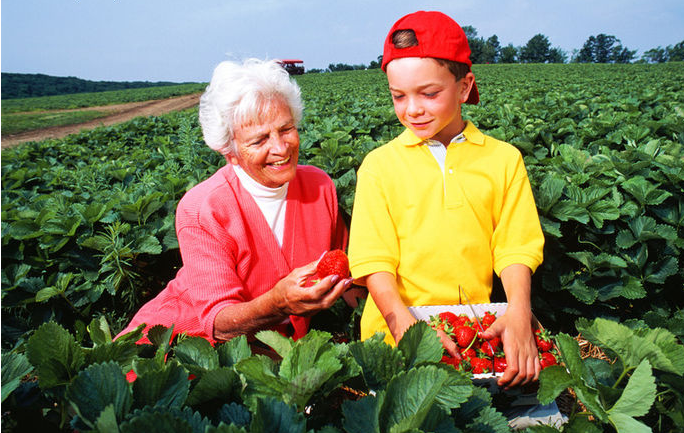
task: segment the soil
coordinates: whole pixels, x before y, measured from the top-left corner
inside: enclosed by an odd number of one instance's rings
[[[51,127],[10,135],[2,136],[0,146],[4,149],[24,142],[60,138],[72,134],[102,126],[108,126],[130,120],[137,117],[158,116],[169,112],[185,110],[198,105],[200,93],[196,93],[178,97],[140,102],[94,107],[86,107],[73,110],[58,110],[62,111],[83,111],[92,110],[112,112],[112,114],[88,122],[70,125]]]

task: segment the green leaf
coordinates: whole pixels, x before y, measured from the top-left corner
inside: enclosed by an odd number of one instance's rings
[[[613,425],[618,433],[652,433],[653,431],[651,428],[639,421],[638,421],[631,417],[623,414],[618,414],[611,415],[610,420]]]
[[[584,224],[588,223],[590,219],[589,213],[586,208],[568,200],[562,200],[555,205],[552,209],[552,216],[561,221],[565,221],[574,220]]]
[[[302,433],[306,432],[306,420],[303,414],[297,412],[294,407],[276,399],[266,399],[258,401],[254,417],[250,425],[250,433]]]
[[[537,205],[545,214],[555,205],[562,195],[566,184],[566,181],[560,177],[554,174],[550,174],[544,178],[540,186],[536,197]]]
[[[383,404],[385,395],[385,391],[380,391],[376,396],[370,395],[362,398],[356,401],[350,400],[345,400],[342,405],[343,421],[343,426],[346,432],[351,433],[380,433],[379,419],[380,415],[380,410]]]
[[[431,362],[435,363],[440,361],[444,350],[436,331],[423,321],[418,321],[407,329],[404,335],[398,344],[398,347],[406,359],[406,368],[412,368],[419,364],[426,362]]]
[[[120,433],[161,432],[186,433],[196,433],[188,420],[175,410],[167,408],[159,408],[147,407],[142,410],[137,410],[127,418],[125,422],[120,424]],[[206,427],[209,427],[209,422]],[[203,429],[198,431],[205,431]]]
[[[391,380],[386,390],[386,395],[380,415],[380,431],[406,431],[419,428],[434,405],[438,404],[437,399],[448,377],[447,372],[433,365],[428,365],[404,371],[400,373]]]
[[[251,420],[251,415],[245,406],[235,403],[231,403],[229,404],[224,404],[219,411],[218,416],[218,421],[230,424],[234,424],[237,426],[248,426]]]
[[[105,316],[101,316],[98,318],[93,318],[87,328],[90,336],[95,346],[104,344],[111,343],[112,339],[111,332]]]
[[[134,359],[141,349],[141,347],[133,342],[123,341],[119,339],[113,342],[103,344],[99,344],[90,349],[86,348],[84,350],[86,357],[86,363],[87,365],[109,361],[115,361],[123,368],[130,369],[131,366]]]
[[[684,347],[677,343],[677,338],[670,332],[662,328],[633,330],[622,324],[607,319],[597,318],[591,322],[581,317],[576,323],[577,330],[589,341],[605,349],[609,349],[617,354],[627,368],[634,368],[641,364],[643,360],[647,359],[653,368],[664,371],[679,374],[684,370]]]
[[[1,388],[2,402],[16,389],[20,386],[22,378],[33,371],[33,367],[29,362],[27,357],[23,354],[11,352],[9,353],[2,353],[1,360],[1,381],[2,385]]]
[[[500,433],[507,433],[511,431],[507,419],[493,407],[487,407],[482,409],[476,418],[472,422],[468,424],[468,431],[482,431]]]
[[[402,353],[397,349],[385,343],[383,334],[377,334],[372,337],[363,341],[355,341],[349,344],[349,350],[356,361],[361,367],[363,376],[366,384],[371,390],[379,390],[384,389],[392,378],[405,368],[406,361]]]
[[[539,378],[539,388],[537,396],[541,404],[549,404],[557,398],[563,391],[572,386],[573,380],[569,373],[562,366],[556,365],[548,367],[541,371]]]
[[[679,270],[677,257],[669,256],[657,262],[651,262],[647,268],[646,271],[645,281],[656,284],[664,284],[668,277],[676,275]]]
[[[142,238],[138,238],[138,239],[133,250],[138,253],[146,254],[155,255],[161,254],[162,250],[161,244],[157,238],[153,235],[149,235]]]
[[[643,206],[647,205],[652,206],[659,205],[672,195],[669,191],[657,190],[658,186],[651,183],[642,176],[634,176],[623,182],[621,186]]]
[[[28,340],[26,353],[31,364],[35,367],[39,380],[39,384],[42,389],[68,384],[78,373],[85,360],[83,351],[71,334],[59,325],[53,322],[49,322],[40,326]]]
[[[588,369],[581,358],[579,346],[576,340],[564,333],[559,333],[555,339],[563,361],[572,379],[572,387],[580,401],[596,416],[603,421],[607,423],[607,417],[606,408],[604,408],[599,399],[599,394],[597,390],[588,385],[588,383],[593,383],[593,380]]]
[[[654,403],[656,395],[656,387],[655,378],[652,374],[651,366],[647,360],[643,360],[632,374],[619,399],[608,412],[609,417],[616,414],[620,414],[633,417],[639,417],[645,415]]]
[[[61,295],[64,291],[59,288],[52,286],[46,287],[42,289],[36,294],[35,299],[36,302],[43,302],[48,300],[55,296]]]
[[[253,356],[245,335],[241,335],[221,344],[218,345],[217,350],[219,358],[219,364],[224,367],[232,367],[240,361],[249,357]]]
[[[174,407],[181,407],[187,398],[189,391],[188,373],[177,363],[173,362],[168,362],[161,370],[146,371],[138,376],[133,385],[133,389],[134,407],[141,408],[147,405],[153,406]]]
[[[244,359],[236,364],[235,369],[246,378],[246,386],[244,390],[244,399],[245,403],[250,409],[255,410],[257,400],[271,396],[278,398],[282,398],[282,394],[287,390],[289,383],[276,375],[276,370],[277,366],[273,360],[263,355],[255,355],[251,357]]]
[[[174,354],[179,361],[194,374],[200,375],[205,371],[213,370],[219,368],[219,358],[217,353],[211,345],[205,338],[199,337],[186,337],[177,344],[174,349]]]
[[[242,385],[239,377],[233,369],[228,367],[221,367],[214,370],[205,372],[198,380],[197,384],[194,386],[187,399],[187,404],[194,407],[209,401],[214,400],[223,402],[234,401],[240,401]]]
[[[95,427],[97,431],[102,432],[107,432],[118,433],[119,429],[118,422],[117,422],[115,409],[113,404],[108,404],[102,411],[98,417],[95,422]]]
[[[117,419],[120,423],[129,411],[132,403],[131,390],[119,365],[113,362],[94,364],[81,371],[66,390],[65,399],[70,402],[81,419],[92,428],[108,405],[112,405]]]
[[[272,348],[279,355],[283,358],[287,356],[292,348],[294,343],[292,339],[286,337],[275,331],[269,330],[263,330],[265,331],[260,331],[255,334],[255,338]]]
[[[602,228],[605,220],[617,220],[620,216],[620,212],[617,205],[613,202],[609,200],[601,200],[589,206],[588,210],[592,221],[597,228]]]
[[[573,280],[569,286],[563,287],[566,289],[574,296],[579,300],[586,304],[592,304],[597,298],[599,293],[597,289],[587,286],[584,281],[583,281],[578,278]]]

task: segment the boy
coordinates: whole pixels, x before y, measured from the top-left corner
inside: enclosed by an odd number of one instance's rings
[[[504,386],[517,386],[537,379],[540,367],[533,335],[530,296],[531,275],[541,262],[544,240],[529,182],[520,152],[511,145],[486,136],[461,116],[461,103],[478,104],[479,94],[471,69],[470,51],[465,34],[457,23],[443,13],[419,11],[401,18],[391,29],[384,44],[382,69],[386,72],[396,114],[406,130],[393,140],[369,153],[359,169],[351,228],[349,252],[352,276],[367,287],[370,293],[361,319],[361,338],[366,340],[376,332],[385,332],[387,342],[394,345],[415,320],[407,306],[489,302],[494,271],[500,276],[508,302],[507,310],[482,337],[500,336],[503,342],[508,366],[498,384]],[[453,341],[440,332],[445,349],[451,356],[460,357]],[[460,295],[459,286],[465,291],[468,301]]]

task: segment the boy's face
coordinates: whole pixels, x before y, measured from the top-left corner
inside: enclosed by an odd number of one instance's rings
[[[452,138],[462,132],[465,125],[461,116],[461,104],[466,101],[474,80],[474,76],[471,72],[464,78],[457,81],[454,76],[447,68],[431,58],[406,57],[393,60],[386,66],[387,76],[396,115],[402,124],[408,128],[418,137],[424,139],[433,139],[447,145]]]

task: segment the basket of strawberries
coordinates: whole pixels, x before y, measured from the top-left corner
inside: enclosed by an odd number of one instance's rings
[[[409,307],[410,312],[418,319],[426,321],[432,328],[442,331],[452,338],[456,344],[461,355],[461,359],[443,355],[442,362],[449,364],[460,370],[472,373],[474,379],[492,378],[502,375],[507,366],[502,343],[499,337],[485,340],[480,336],[480,332],[486,330],[506,309],[506,303],[493,303],[491,304],[474,304],[472,311],[469,306],[457,305],[429,306]],[[541,326],[534,331],[542,369],[558,363],[557,351],[553,343],[552,335]],[[473,317],[473,310],[478,317]]]

